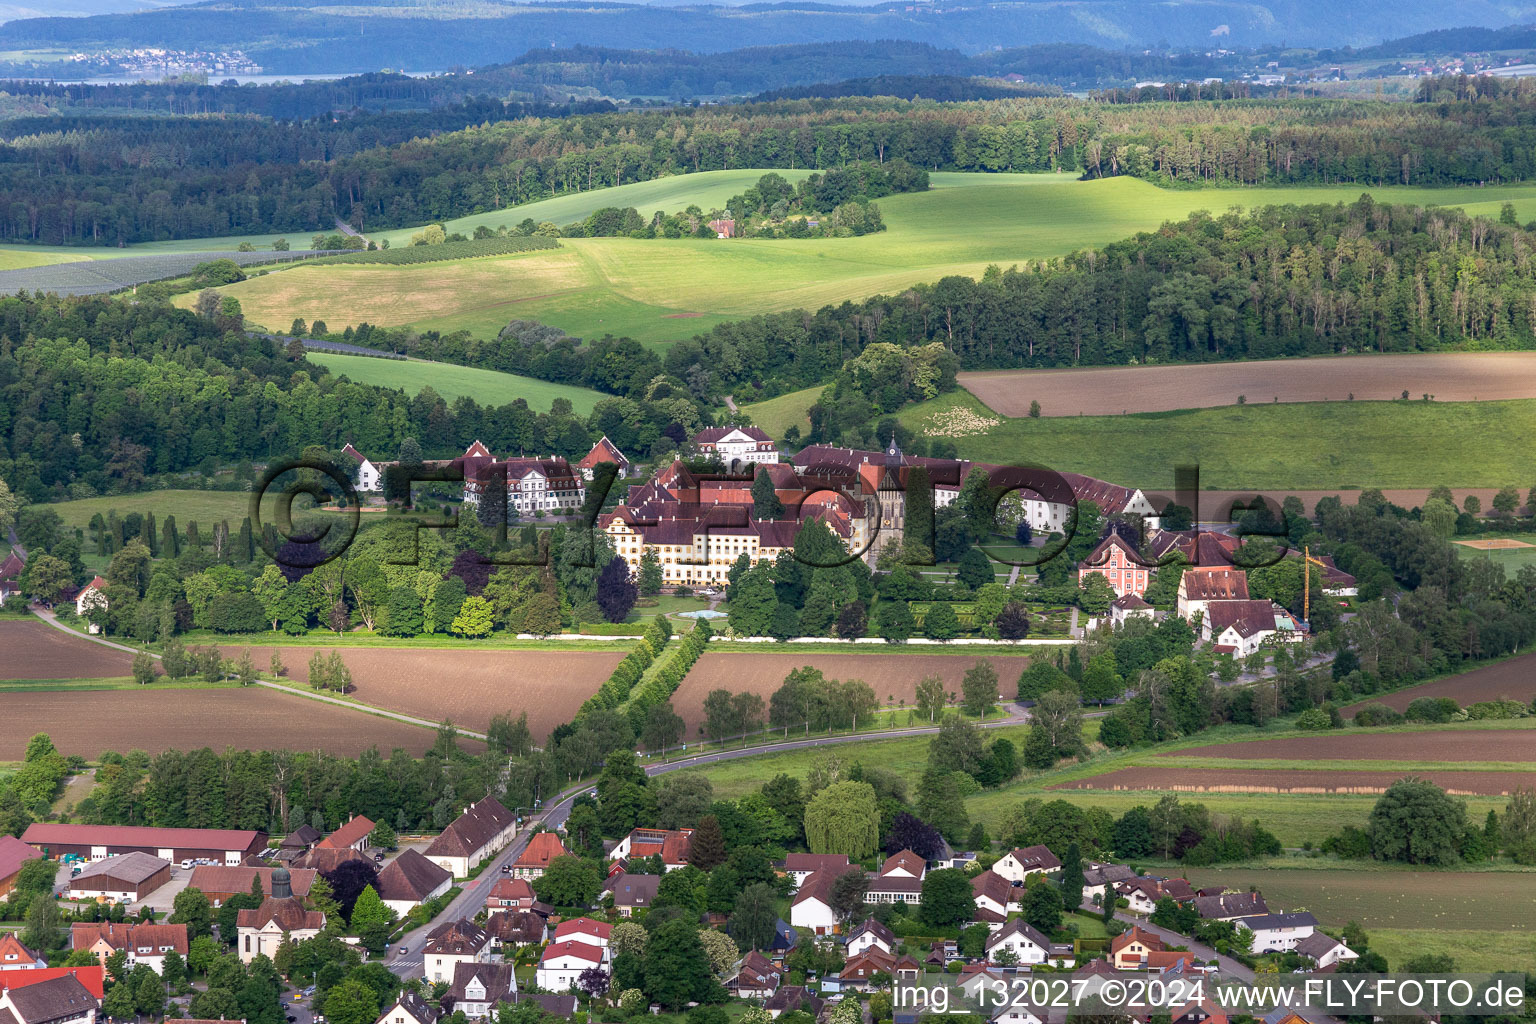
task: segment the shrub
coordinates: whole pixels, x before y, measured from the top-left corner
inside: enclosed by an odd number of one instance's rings
[[[1466,720],[1483,720],[1510,719],[1527,717],[1531,712],[1523,702],[1511,700],[1496,700],[1471,704],[1465,710]]]
[[[1301,712],[1296,721],[1296,727],[1303,730],[1312,731],[1323,731],[1331,728],[1331,721],[1328,712],[1320,708],[1314,708]]]
[[[1379,702],[1371,702],[1361,707],[1357,712],[1354,719],[1355,725],[1363,727],[1371,727],[1397,724],[1403,722],[1403,715]]]
[[[1455,700],[1448,697],[1422,697],[1411,701],[1404,714],[1405,720],[1418,722],[1441,723],[1449,722],[1460,709]]]

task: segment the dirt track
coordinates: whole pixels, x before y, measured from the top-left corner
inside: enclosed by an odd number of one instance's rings
[[[73,637],[36,619],[0,621],[0,651],[5,653],[0,660],[0,679],[12,680],[35,679],[88,679],[128,677],[131,673],[132,655],[96,644],[82,637]]]
[[[61,752],[93,758],[106,750],[142,749],[153,755],[168,749],[209,748],[319,750],[352,757],[375,744],[384,754],[399,746],[418,756],[433,745],[434,731],[261,688],[196,690],[29,691],[5,695],[5,715],[0,717],[0,760],[20,760],[31,735],[46,731]],[[481,744],[461,737],[460,746],[467,750],[480,750]]]
[[[1240,394],[1250,403],[1346,401],[1352,392],[1356,400],[1398,400],[1405,389],[1415,401],[1428,392],[1438,401],[1482,401],[1536,397],[1536,353],[1446,353],[1372,355],[1166,366],[1071,369],[978,371],[959,374],[959,383],[993,410],[1012,417],[1027,416],[1031,400],[1039,400],[1043,417],[1150,412],[1235,405]]]
[[[1062,783],[1049,787],[1053,790],[1089,789],[1096,790],[1150,790],[1197,793],[1306,793],[1379,794],[1395,781],[1410,774],[1431,780],[1449,792],[1462,795],[1507,795],[1514,790],[1532,785],[1530,772],[1479,772],[1433,771],[1417,772],[1241,769],[1225,770],[1180,768],[1136,767],[1109,772],[1099,776]]]
[[[980,659],[974,656],[927,654],[833,654],[775,650],[771,653],[707,652],[691,670],[673,698],[674,707],[691,728],[703,721],[703,700],[712,689],[725,688],[734,693],[755,692],[766,702],[792,670],[808,665],[820,669],[828,679],[859,679],[871,685],[882,705],[913,702],[917,682],[930,675],[939,676],[948,692],[958,693],[964,673]],[[998,674],[1000,695],[1010,700],[1016,691],[1018,677],[1029,664],[1029,657],[1016,655],[989,655]]]
[[[1362,704],[1377,701],[1399,711],[1404,710],[1412,700],[1421,697],[1451,697],[1464,706],[1475,702],[1502,699],[1512,699],[1529,702],[1536,697],[1536,652],[1530,652],[1498,663],[1382,696],[1363,700],[1342,709],[1344,715],[1351,718]]]
[[[1405,733],[1372,732],[1364,730],[1350,730],[1313,736],[1215,744],[1167,752],[1158,756],[1224,758],[1244,760],[1287,759],[1303,762],[1311,760],[1368,760],[1466,762],[1517,762],[1536,761],[1536,729],[1489,730],[1440,729]]]
[[[508,713],[515,719],[525,709],[536,742],[542,743],[555,726],[570,721],[584,700],[593,694],[624,656],[622,652],[392,648],[318,648],[326,654],[338,649],[351,673],[355,688],[349,695],[364,703],[434,721],[451,720],[455,724],[482,733],[494,715]],[[308,683],[308,661],[316,647],[251,647],[258,667],[267,669],[273,649],[281,654],[290,681]],[[226,653],[237,654],[243,647],[225,647]]]

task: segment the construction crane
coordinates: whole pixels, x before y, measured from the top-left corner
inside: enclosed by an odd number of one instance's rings
[[[1304,614],[1303,619],[1306,624],[1306,628],[1310,631],[1310,568],[1313,563],[1326,571],[1327,567],[1325,563],[1311,557],[1309,547],[1304,547]]]

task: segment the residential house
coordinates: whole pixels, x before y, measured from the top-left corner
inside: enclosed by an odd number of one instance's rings
[[[1294,946],[1295,952],[1310,959],[1320,968],[1327,968],[1348,960],[1358,959],[1358,954],[1341,941],[1315,929],[1312,934],[1300,939]]]
[[[1194,908],[1201,919],[1235,921],[1240,918],[1264,915],[1268,913],[1268,907],[1261,894],[1254,892],[1245,893],[1223,893],[1219,895],[1203,895],[1194,898]]]
[[[990,935],[986,941],[987,959],[994,962],[998,961],[998,954],[1006,950],[1013,955],[1015,963],[1031,965],[1045,963],[1052,956],[1052,944],[1048,937],[1029,924],[1020,916],[1008,921]]]
[[[529,881],[542,876],[551,861],[555,858],[569,854],[561,841],[558,833],[548,831],[537,833],[530,837],[526,847],[513,864],[512,878]]]
[[[727,990],[734,998],[749,999],[769,999],[777,989],[782,979],[782,972],[773,962],[756,950],[752,950],[735,964],[725,984]]]
[[[1209,619],[1208,606],[1214,601],[1246,601],[1250,599],[1246,570],[1223,564],[1187,566],[1181,577],[1176,600],[1176,613],[1180,617],[1192,622],[1197,614]]]
[[[518,990],[513,963],[457,962],[451,973],[451,984],[443,1002],[450,1005],[455,1012],[461,1010],[471,1019],[485,1019],[491,1017],[500,1003],[512,1001]]]
[[[945,939],[936,941],[931,944],[929,955],[924,959],[925,965],[930,968],[944,969],[950,962],[961,959],[957,941]]]
[[[688,863],[693,829],[689,828],[674,830],[647,828],[636,828],[618,842],[609,855],[609,861],[632,861],[637,858],[656,856],[660,857],[665,871],[677,870]]]
[[[1116,627],[1122,626],[1131,619],[1138,618],[1151,621],[1156,617],[1153,607],[1141,597],[1135,594],[1127,594],[1116,599],[1110,605],[1110,623]]]
[[[614,906],[623,917],[631,917],[635,911],[647,909],[654,903],[662,876],[650,874],[634,874],[622,871],[607,878],[602,888],[604,892],[612,892]]]
[[[1226,1012],[1208,998],[1203,998],[1191,1002],[1176,1010],[1172,1011],[1170,1024],[1229,1024],[1229,1018]]]
[[[1146,565],[1133,544],[1117,530],[1112,529],[1078,567],[1078,579],[1080,587],[1091,574],[1100,574],[1118,597],[1132,595],[1139,597],[1144,594],[1156,565]]]
[[[92,612],[105,611],[108,607],[108,600],[105,593],[107,582],[104,578],[98,575],[77,592],[75,602],[77,617],[86,618]],[[95,622],[88,622],[89,633],[95,634],[100,632],[100,625]]]
[[[575,985],[582,973],[591,969],[606,969],[608,960],[608,948],[593,945],[579,939],[562,939],[558,938],[545,948],[535,973],[536,984],[542,989],[552,992],[563,992]]]
[[[448,921],[430,931],[423,951],[424,975],[431,982],[452,981],[457,964],[469,963],[482,964],[491,961],[490,938],[485,929],[469,920]]]
[[[25,947],[13,932],[0,933],[0,969],[6,970],[25,969],[39,969],[47,967],[46,960],[37,953]]]
[[[837,978],[838,989],[867,989],[879,981],[891,980],[908,982],[916,980],[922,974],[922,965],[914,958],[908,955],[897,956],[874,947],[847,958]]]
[[[499,910],[488,914],[484,927],[491,940],[492,949],[502,951],[507,947],[517,948],[543,942],[547,926],[546,917],[532,911],[518,910]]]
[[[604,949],[608,948],[613,927],[612,925],[585,917],[562,920],[556,927],[554,934],[555,941],[576,940],[588,945]]]
[[[1156,879],[1136,878],[1113,885],[1116,897],[1127,899],[1127,908],[1131,913],[1144,916],[1149,915],[1155,910],[1157,901],[1161,898],[1160,890]]]
[[[380,871],[374,884],[376,891],[385,905],[402,918],[415,907],[447,893],[451,887],[452,877],[448,871],[430,860],[414,848],[408,848],[392,860]]]
[[[13,550],[4,560],[0,560],[0,607],[4,606],[6,600],[20,594],[20,587],[19,580],[25,565],[24,559]]]
[[[406,989],[390,1007],[386,1008],[375,1024],[435,1024],[439,1017],[439,1012],[428,1004],[419,994]]]
[[[987,1004],[989,1012],[988,1021],[992,1024],[1044,1024],[1048,1017],[1047,1010],[1027,1004],[1010,996],[1001,1000],[1002,1005],[996,1005],[994,1001]]]
[[[826,871],[835,876],[847,871],[852,865],[847,856],[840,854],[791,853],[787,855],[782,867],[798,889],[808,876],[820,871]]]
[[[171,865],[169,861],[141,852],[136,851],[88,864],[69,883],[70,892],[76,899],[92,899],[109,902],[137,902],[169,882],[171,877]]]
[[[35,984],[9,987],[0,993],[0,1019],[10,1024],[95,1024],[100,1001],[73,974],[63,974]]]
[[[1196,895],[1195,891],[1187,879],[1181,877],[1158,879],[1158,886],[1161,896],[1169,898],[1181,903],[1192,901]]]
[[[813,935],[828,935],[836,932],[839,920],[830,903],[830,894],[836,875],[823,871],[809,876],[799,887],[791,903],[790,923],[797,928],[809,929]]]
[[[354,481],[357,490],[361,492],[379,492],[382,488],[382,469],[365,457],[349,442],[342,448],[342,453],[353,460],[356,470]]]
[[[1109,961],[1101,958],[1088,961],[1073,972],[1069,978],[1076,999],[1084,999],[1098,995],[1106,982],[1112,979],[1119,979],[1120,975]]]
[[[336,849],[352,849],[365,854],[370,847],[369,836],[376,827],[376,823],[364,816],[355,815],[339,828],[317,844],[319,848]]]
[[[588,481],[592,480],[597,466],[604,463],[615,464],[618,468],[618,478],[630,476],[632,467],[629,461],[605,434],[596,442],[588,453],[576,464],[583,478]]]
[[[28,861],[42,857],[42,852],[12,835],[0,835],[0,899],[12,890],[23,866]]]
[[[880,875],[906,877],[920,880],[924,878],[927,868],[925,861],[911,850],[902,850],[886,859],[882,865]]]
[[[1241,918],[1236,921],[1237,928],[1253,932],[1252,949],[1255,954],[1293,951],[1299,942],[1313,934],[1317,926],[1316,918],[1309,912],[1271,913]]]
[[[765,1008],[771,1017],[775,1019],[786,1012],[799,1010],[808,1013],[813,1017],[819,1017],[824,1001],[803,986],[785,985],[778,988],[767,1002]]]
[[[1019,901],[1022,889],[1014,886],[1004,877],[992,869],[980,873],[971,880],[973,899],[977,908],[977,921],[1002,922],[1010,911],[1021,909]]]
[[[223,865],[199,865],[193,869],[187,884],[188,888],[197,888],[206,896],[214,907],[218,907],[230,897],[251,894],[253,881],[260,880],[264,895],[271,895],[273,868],[254,865],[227,866]],[[312,869],[288,868],[292,894],[300,898],[306,898],[317,872]]]
[[[293,896],[289,870],[280,866],[273,869],[271,878],[272,894],[256,909],[240,909],[237,914],[237,950],[242,963],[250,963],[258,954],[272,958],[281,944],[287,941],[299,942],[318,935],[325,924],[325,914],[319,910],[307,910],[301,901]]]
[[[1163,942],[1156,935],[1133,924],[1131,929],[1114,937],[1110,945],[1110,961],[1119,970],[1139,970],[1147,967],[1147,958],[1151,953],[1163,951]]]
[[[899,942],[888,927],[871,917],[867,919],[855,930],[851,933],[845,942],[845,956],[852,957],[875,947],[886,954],[892,954]]]
[[[530,882],[526,879],[502,878],[495,883],[487,897],[485,905],[487,911],[494,913],[500,910],[530,910],[537,899]]]
[[[517,818],[493,797],[488,796],[466,809],[427,848],[424,856],[457,877],[465,877],[482,862],[502,850],[516,836]]]
[[[779,454],[773,439],[757,426],[742,427],[712,427],[703,429],[691,439],[691,443],[701,454],[718,456],[720,461],[728,467],[734,464],[778,463]]]
[[[882,873],[870,879],[864,901],[871,904],[888,903],[906,903],[914,906],[921,900],[922,880],[903,871],[892,873]]]
[[[1002,994],[1011,992],[1009,980],[997,966],[986,963],[967,963],[961,969],[957,986],[968,1000],[990,1004]]]
[[[991,870],[1011,882],[1024,882],[1031,874],[1049,872],[1059,869],[1061,865],[1059,859],[1042,844],[1025,848],[1012,850],[993,864]]]
[[[163,973],[164,956],[172,950],[184,958],[189,950],[189,938],[186,924],[135,924],[126,923],[75,923],[71,925],[71,949],[91,951],[103,966],[109,957],[119,951],[126,953],[128,966],[147,965],[158,974]]]
[[[1118,883],[1128,881],[1136,878],[1135,872],[1128,866],[1110,863],[1088,862],[1084,867],[1083,897],[1085,902],[1102,902],[1108,891]]]
[[[1294,639],[1301,639],[1300,626],[1288,613],[1266,600],[1212,602],[1208,607],[1208,616],[1202,626],[1202,639],[1212,644],[1213,651],[1242,658],[1261,648],[1266,641],[1276,637]]]

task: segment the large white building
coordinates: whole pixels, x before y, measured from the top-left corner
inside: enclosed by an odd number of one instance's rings
[[[716,455],[724,465],[774,463],[779,461],[779,454],[774,441],[760,428],[750,427],[713,427],[704,429],[693,437],[691,443],[700,453]]]

